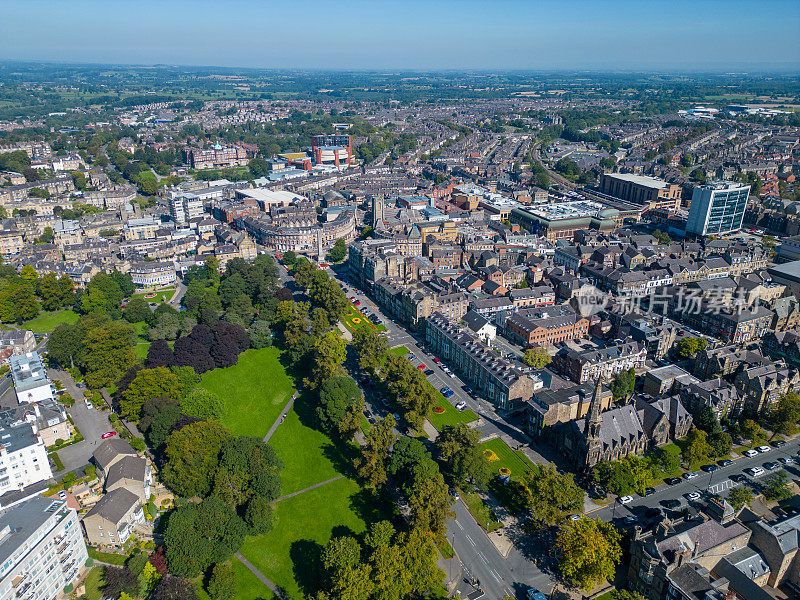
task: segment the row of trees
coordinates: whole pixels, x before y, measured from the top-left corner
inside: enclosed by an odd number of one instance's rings
[[[19,323],[36,317],[42,309],[50,311],[73,305],[74,297],[73,290],[74,286],[72,280],[67,276],[56,277],[54,273],[48,273],[40,277],[32,266],[24,266],[19,273],[12,266],[0,264],[0,321],[7,323],[15,322]]]

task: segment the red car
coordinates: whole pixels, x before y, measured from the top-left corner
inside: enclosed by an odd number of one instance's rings
[[[419,364],[417,368],[421,370],[422,370],[426,369],[426,365],[424,364]]]
[[[104,433],[101,437],[102,439],[106,439],[114,436],[118,434],[117,433],[116,431],[111,431]]]
[[[433,359],[436,364],[440,364],[441,363],[440,359],[439,359],[435,357],[433,358],[435,359]]]
[[[354,303],[355,306],[358,306],[362,303],[358,300],[355,300]]]

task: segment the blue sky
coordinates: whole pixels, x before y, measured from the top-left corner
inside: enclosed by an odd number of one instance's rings
[[[800,0],[558,0],[428,0],[363,1],[357,0],[302,1],[270,0],[140,0],[136,2],[116,0],[0,0],[0,58],[45,61],[238,66],[266,68],[377,69],[624,69],[726,70],[797,69],[800,64]]]

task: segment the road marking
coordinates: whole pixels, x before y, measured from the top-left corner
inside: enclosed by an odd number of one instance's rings
[[[474,547],[476,547],[476,544],[468,534],[465,535],[467,536],[465,536],[469,543]]]

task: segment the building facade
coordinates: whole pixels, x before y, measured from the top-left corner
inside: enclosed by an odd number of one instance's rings
[[[68,507],[65,502],[41,496],[35,496],[0,512],[0,583],[0,600],[54,600],[65,587],[73,583],[87,560],[88,555],[76,511]]]
[[[738,231],[741,227],[749,196],[750,186],[728,181],[718,181],[694,187],[686,229],[687,233],[692,233],[703,236],[710,235],[720,235]]]

